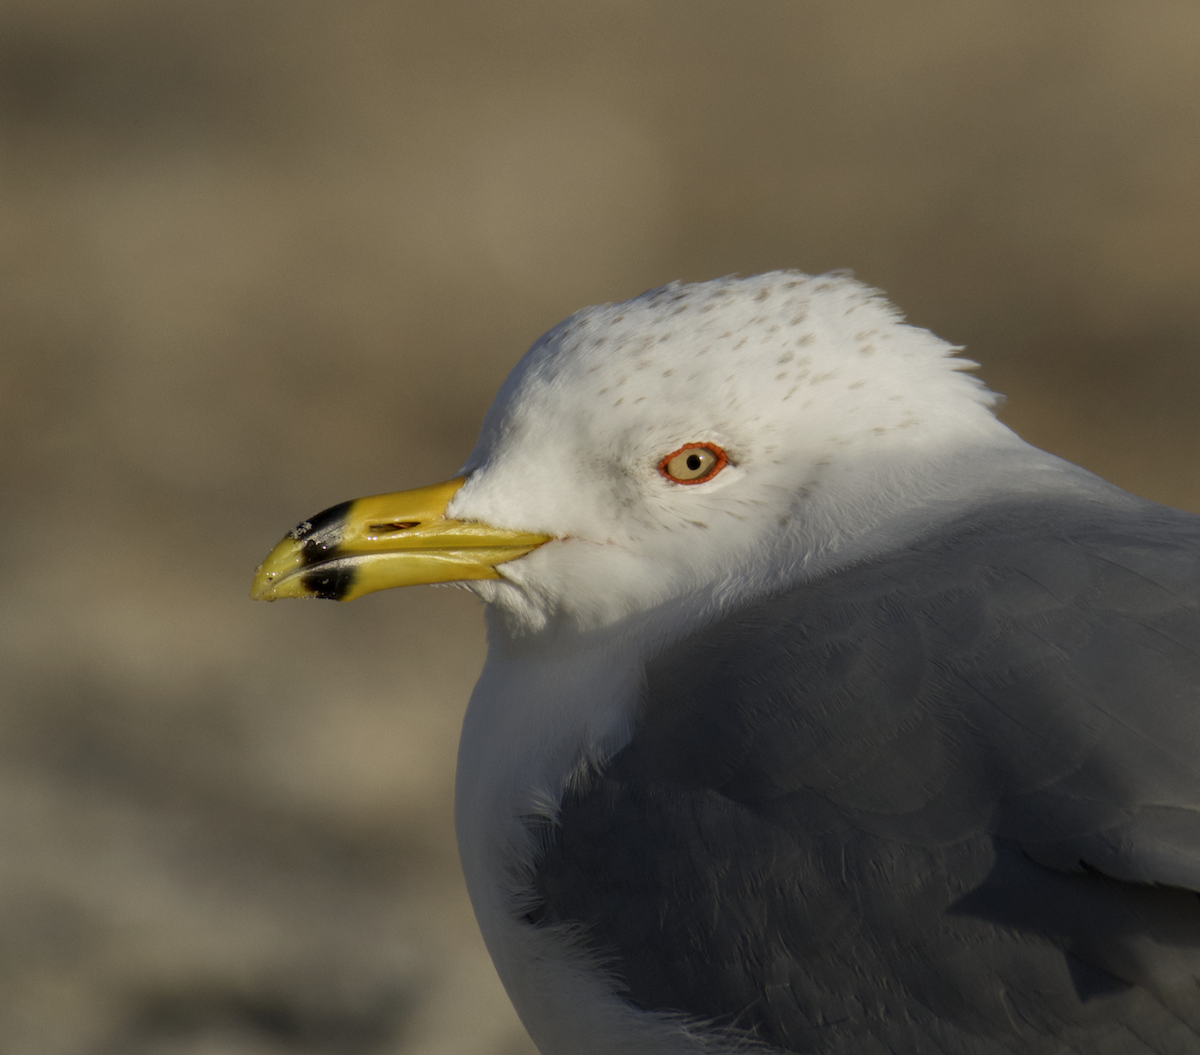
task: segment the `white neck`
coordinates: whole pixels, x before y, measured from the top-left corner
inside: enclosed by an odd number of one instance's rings
[[[580,635],[546,630],[532,637],[509,638],[496,618],[489,618],[489,655],[468,707],[460,741],[456,787],[456,824],[464,868],[473,897],[499,858],[510,872],[527,860],[524,817],[553,818],[568,780],[581,764],[598,763],[625,745],[631,732],[645,657],[631,645],[625,630]]]

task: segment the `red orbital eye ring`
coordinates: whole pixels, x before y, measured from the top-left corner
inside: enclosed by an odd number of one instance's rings
[[[658,464],[658,470],[663,477],[676,484],[685,485],[699,484],[709,481],[728,464],[728,457],[723,449],[716,444],[705,442],[687,444],[665,456]],[[674,460],[690,451],[704,450],[715,459],[702,475],[689,478],[682,478],[671,473],[669,466]]]

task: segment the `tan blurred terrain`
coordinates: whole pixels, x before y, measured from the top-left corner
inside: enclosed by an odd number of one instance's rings
[[[292,523],[340,499],[447,479],[465,457],[492,392],[531,340],[573,309],[671,281],[790,266],[813,273],[842,266],[888,291],[913,321],[969,348],[1024,436],[1150,497],[1200,510],[1200,6],[1192,0],[914,1],[469,0],[315,3],[293,0],[0,0],[0,483],[5,525],[0,616],[0,1051],[8,1055],[527,1055],[532,1051],[491,971],[459,881],[450,806],[458,722],[484,653],[480,610],[465,592],[425,589],[376,595],[350,605],[249,603],[252,568]]]

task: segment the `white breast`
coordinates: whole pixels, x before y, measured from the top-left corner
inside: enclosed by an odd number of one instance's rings
[[[498,972],[521,1019],[543,1055],[725,1055],[740,1049],[707,1037],[684,1018],[640,1011],[616,995],[613,985],[563,929],[532,926],[522,918],[529,909],[535,840],[523,818],[554,818],[564,787],[579,767],[603,761],[628,741],[641,686],[643,655],[623,634],[589,635],[585,646],[579,637],[522,648],[519,642],[500,641],[493,625],[488,660],[467,711],[459,751],[456,784],[456,830],[465,877],[477,920]]]

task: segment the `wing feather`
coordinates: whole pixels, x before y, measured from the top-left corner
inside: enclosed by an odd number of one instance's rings
[[[1200,1034],[1200,519],[1160,507],[1058,501],[993,507],[916,546],[760,600],[683,641],[651,663],[637,735],[600,773],[570,789],[536,870],[544,920],[582,921],[614,962],[638,1006],[680,1010],[746,1029],[784,1050],[834,1052],[883,1042],[885,1051],[1018,1052],[1098,1051],[1099,1038],[1127,1031],[1129,1053],[1198,1050]]]

